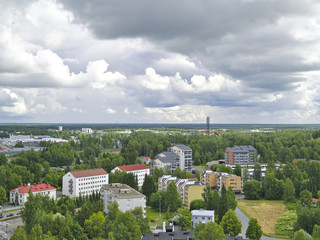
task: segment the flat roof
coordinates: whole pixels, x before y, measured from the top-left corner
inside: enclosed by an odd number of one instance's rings
[[[125,198],[123,199],[130,198],[141,198],[146,196],[142,194],[136,190],[129,186],[125,184],[117,183],[113,183],[111,184],[106,184],[102,185],[101,190],[109,190],[115,197],[120,198]]]

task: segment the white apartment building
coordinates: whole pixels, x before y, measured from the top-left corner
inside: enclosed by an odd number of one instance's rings
[[[94,169],[75,171],[69,172],[63,176],[62,194],[71,198],[77,197],[81,194],[82,195],[91,195],[93,192],[100,191],[102,184],[109,184],[109,175],[104,169],[100,168],[101,169]]]
[[[137,207],[141,207],[142,208],[144,217],[146,216],[146,199],[145,195],[142,194],[129,186],[125,184],[118,183],[114,183],[112,184],[104,184],[101,189],[100,191],[101,199],[103,200],[104,206],[104,212],[108,213],[108,207],[112,202],[116,201],[118,203],[120,211],[124,212],[132,210]]]
[[[192,167],[192,149],[182,144],[177,144],[177,145],[170,147],[169,150],[179,155],[179,166],[181,170],[184,170],[191,171]]]
[[[40,183],[38,184],[34,183],[33,185],[27,184],[29,185],[25,185],[21,184],[21,186],[17,188],[10,191],[10,203],[12,203],[18,205],[23,205],[27,201],[28,195],[30,189],[33,194],[40,194],[44,196],[48,196],[53,199],[56,200],[56,188],[52,187],[49,183]]]
[[[133,165],[129,165],[119,166],[115,168],[110,172],[114,173],[116,171],[126,171],[127,173],[131,173],[135,175],[137,177],[138,183],[138,187],[141,188],[144,182],[145,177],[146,173],[148,175],[150,175],[150,168],[144,164],[137,164]]]

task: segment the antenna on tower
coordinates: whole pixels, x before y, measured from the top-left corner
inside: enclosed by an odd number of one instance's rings
[[[207,117],[206,120],[206,130],[208,137],[210,134],[210,117]]]

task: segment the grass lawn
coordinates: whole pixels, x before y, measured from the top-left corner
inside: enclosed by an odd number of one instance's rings
[[[160,218],[159,211],[156,211],[149,206],[147,206],[146,211],[146,215],[147,217],[150,221],[150,225],[153,226],[158,225],[162,225],[162,220],[165,215],[165,213],[161,213],[161,217]]]
[[[248,217],[252,218],[256,218],[261,227],[264,234],[268,236],[275,237],[284,238],[285,236],[276,234],[275,226],[278,220],[283,214],[286,210],[286,207],[283,201],[260,200],[247,200],[243,199],[237,201],[239,207]]]

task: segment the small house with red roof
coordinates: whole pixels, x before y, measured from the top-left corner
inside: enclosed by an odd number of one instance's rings
[[[138,183],[139,188],[141,188],[144,182],[145,177],[146,173],[148,175],[150,175],[150,168],[144,164],[136,164],[134,165],[129,165],[119,166],[113,169],[111,172],[122,171],[126,171],[127,173],[131,173],[135,175],[137,177]]]
[[[71,198],[87,195],[91,195],[94,192],[100,192],[101,186],[109,183],[109,175],[104,169],[100,168],[98,169],[92,169],[76,171],[71,171],[64,175],[63,178],[62,190],[62,194]]]
[[[52,187],[49,183],[35,183],[31,185],[29,184],[25,185],[21,184],[21,186],[10,191],[10,203],[13,203],[17,205],[24,205],[24,204],[27,200],[30,189],[33,194],[40,194],[44,196],[48,196],[48,197],[53,199],[56,200],[56,188]]]
[[[152,163],[152,159],[149,157],[145,156],[141,156],[141,162],[144,164],[151,164]]]

